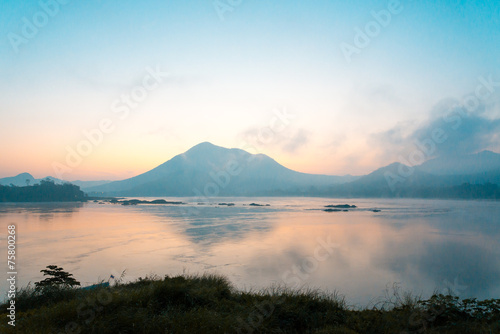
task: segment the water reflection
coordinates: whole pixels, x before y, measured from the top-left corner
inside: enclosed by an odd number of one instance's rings
[[[56,264],[73,273],[78,280],[89,284],[127,270],[126,278],[132,280],[149,273],[164,274],[215,272],[226,275],[239,288],[260,288],[275,284],[304,285],[340,291],[354,304],[366,305],[382,294],[386,286],[396,282],[416,293],[430,294],[435,289],[452,288],[462,296],[473,296],[481,298],[499,297],[500,257],[500,205],[494,202],[478,202],[387,200],[356,200],[360,210],[349,212],[326,213],[316,209],[331,203],[323,199],[266,199],[272,207],[250,207],[242,200],[232,207],[211,205],[191,206],[197,214],[185,214],[190,206],[133,206],[82,204],[10,206],[0,205],[0,229],[13,222],[18,224],[20,286],[41,279],[39,271],[47,265]],[[374,213],[362,208],[381,207],[382,213]],[[6,284],[2,283],[1,292],[6,291]],[[1,258],[0,265],[5,266],[5,259]]]
[[[498,285],[498,277],[500,277],[500,264],[498,247],[493,249],[484,244],[488,238],[484,237],[473,242],[462,240],[441,240],[425,241],[416,252],[409,252],[407,248],[403,247],[398,248],[398,253],[375,259],[374,263],[395,272],[399,272],[403,280],[417,286],[422,281],[441,283],[442,287],[448,284],[450,288],[460,290],[464,295],[485,298],[490,297],[490,292],[495,290]],[[462,288],[453,287],[453,284],[460,284]]]
[[[0,203],[0,220],[3,217],[14,214],[21,215],[27,220],[31,220],[50,221],[54,219],[55,215],[57,215],[63,218],[70,219],[74,213],[79,211],[79,209],[83,207],[84,203],[78,202],[65,202],[61,203]]]
[[[210,205],[164,206],[149,206],[139,206],[129,209],[134,212],[156,216],[155,220],[163,220],[179,229],[191,242],[202,245],[207,246],[217,243],[222,243],[228,241],[232,242],[243,239],[249,233],[264,232],[269,231],[272,227],[269,218],[271,214],[282,211],[282,209],[274,209],[251,208],[243,206],[233,206],[229,207],[225,206]]]

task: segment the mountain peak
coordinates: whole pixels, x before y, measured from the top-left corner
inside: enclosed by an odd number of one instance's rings
[[[262,154],[252,154],[242,149],[221,147],[208,142],[202,142],[149,171],[140,175],[125,180],[113,182],[102,186],[89,189],[96,192],[116,195],[147,196],[190,196],[201,195],[209,197],[226,195],[259,195],[282,194],[301,194],[315,187],[320,188],[352,179],[336,176],[314,175],[296,172],[285,167],[266,155]]]
[[[381,167],[377,169],[368,175],[372,175],[372,174],[376,175],[377,174],[381,174],[386,172],[390,172],[397,173],[398,171],[398,169],[406,169],[410,168],[410,167],[406,165],[399,162],[395,162],[383,167]]]
[[[14,177],[19,178],[23,177],[31,180],[35,178],[29,173],[25,172],[23,173],[21,173]]]
[[[192,147],[184,153],[186,154],[188,153],[199,152],[203,152],[212,151],[216,149],[227,149],[220,146],[215,145],[209,142],[202,142]]]
[[[215,145],[210,142],[206,141],[207,142],[202,142],[192,147],[191,149],[198,148],[206,148],[221,147],[216,145]]]
[[[249,153],[240,149],[234,148],[227,148],[215,145],[209,142],[203,142],[196,145],[184,153],[180,155],[185,158],[189,158],[194,159],[194,161],[206,160],[221,159],[226,159],[235,155],[241,156],[241,155],[245,156],[249,155]]]
[[[28,183],[26,183],[27,180],[31,183],[35,182],[36,180],[32,175],[26,172],[17,175],[13,177],[0,178],[0,185],[8,185],[12,184],[18,186],[24,186]]]
[[[477,155],[484,156],[498,156],[498,153],[494,152],[490,150],[484,150],[478,153],[477,154]]]

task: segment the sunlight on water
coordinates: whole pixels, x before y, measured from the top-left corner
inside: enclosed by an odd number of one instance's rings
[[[120,276],[124,269],[126,282],[150,274],[164,275],[211,272],[227,275],[236,287],[242,289],[258,289],[274,285],[287,285],[295,288],[305,286],[340,292],[354,305],[369,305],[383,295],[385,289],[397,283],[417,294],[427,295],[436,289],[442,290],[448,288],[462,297],[471,296],[482,298],[498,297],[500,290],[497,283],[500,276],[500,205],[494,202],[480,201],[378,200],[338,200],[315,198],[221,198],[213,203],[196,203],[184,198],[185,205],[148,205],[126,206],[109,204],[85,203],[0,204],[0,227],[6,231],[9,224],[17,224],[17,262],[20,286],[43,279],[39,270],[52,263],[61,266],[84,285]],[[325,204],[355,204],[359,208],[346,212],[323,212]],[[7,288],[7,282],[2,282],[0,288],[3,296]],[[2,256],[0,265],[6,269],[6,257]],[[271,205],[267,206],[248,206],[252,202]],[[231,202],[234,206],[216,205]]]

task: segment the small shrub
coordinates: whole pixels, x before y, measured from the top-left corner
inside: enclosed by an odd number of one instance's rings
[[[52,276],[39,282],[35,282],[36,289],[43,289],[49,287],[59,286],[66,287],[80,286],[80,282],[73,278],[73,274],[63,271],[63,268],[55,265],[49,265],[44,269],[40,271],[44,273],[44,276]]]

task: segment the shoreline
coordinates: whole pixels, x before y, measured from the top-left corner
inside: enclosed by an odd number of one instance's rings
[[[93,332],[112,333],[137,328],[132,332],[145,333],[167,332],[182,333],[260,333],[279,331],[288,333],[301,332],[328,333],[387,333],[420,332],[425,329],[427,333],[458,333],[467,329],[470,333],[497,332],[500,328],[500,298],[481,301],[474,299],[463,299],[450,295],[437,294],[424,300],[407,292],[396,290],[375,305],[357,309],[347,305],[344,297],[336,292],[330,293],[310,288],[295,290],[277,286],[257,291],[237,291],[225,276],[204,274],[159,277],[154,275],[123,284],[120,279],[115,279],[112,286],[98,282],[94,289],[50,287],[40,292],[28,287],[20,290],[16,302],[17,311],[15,328],[2,321],[0,328],[6,333],[18,331],[43,333],[63,332],[69,328],[74,332],[89,333]],[[6,309],[7,304],[2,304],[1,317],[8,320]]]

